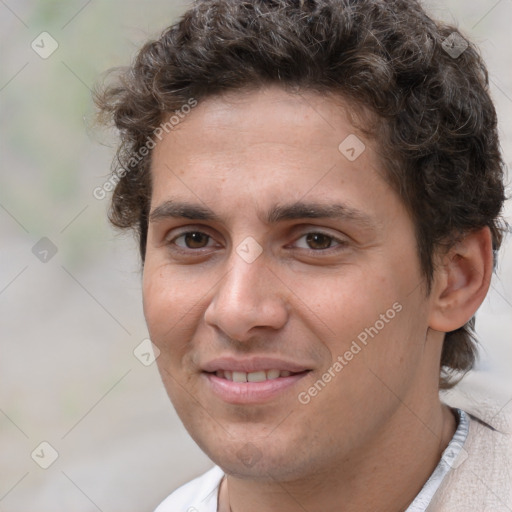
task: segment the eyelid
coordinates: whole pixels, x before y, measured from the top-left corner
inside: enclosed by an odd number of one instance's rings
[[[308,230],[303,232],[300,236],[297,237],[293,243],[294,245],[299,240],[311,234],[319,234],[327,237],[333,240],[337,245],[329,247],[325,249],[298,248],[308,252],[316,253],[327,252],[333,250],[341,246],[345,246],[349,243],[347,239],[339,236],[337,236],[322,229],[314,229],[308,228]]]
[[[184,253],[190,253],[194,252],[198,253],[202,251],[210,250],[215,247],[218,247],[219,243],[217,241],[216,235],[212,234],[212,230],[209,226],[194,224],[185,225],[176,227],[169,229],[162,239],[162,245],[166,246],[171,250]],[[208,237],[208,245],[197,249],[188,248],[185,246],[181,246],[176,243],[176,240],[181,237],[191,233],[200,233]],[[216,245],[211,245],[212,240]]]
[[[185,225],[176,226],[168,229],[165,235],[165,240],[170,240],[172,235],[172,239],[183,234],[194,232],[200,232],[205,234],[209,236],[214,236],[210,233],[214,231],[210,226],[199,224],[183,224]]]
[[[177,230],[172,230],[172,235],[167,235],[165,238],[165,244],[172,244],[176,245],[175,242],[177,239],[191,233],[198,233],[204,235],[209,238],[208,243],[213,240],[215,243],[215,238],[213,235],[203,228],[196,228],[188,226],[181,229]],[[187,250],[198,250],[207,248],[208,246],[203,248],[197,249],[186,249]],[[179,246],[176,246],[182,248],[180,249],[185,249]]]

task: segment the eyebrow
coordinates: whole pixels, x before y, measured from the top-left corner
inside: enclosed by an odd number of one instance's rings
[[[358,210],[343,204],[324,204],[316,202],[309,202],[300,201],[283,205],[275,205],[268,210],[265,219],[267,224],[275,224],[282,221],[304,219],[317,219],[324,218],[353,221],[367,228],[371,228],[375,227],[375,223],[370,216]],[[221,222],[221,218],[210,209],[204,206],[182,201],[171,200],[167,200],[155,208],[150,214],[149,218],[150,222],[156,222],[160,220],[171,218],[184,218],[192,220],[213,221]]]

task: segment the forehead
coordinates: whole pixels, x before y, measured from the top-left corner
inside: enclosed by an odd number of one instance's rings
[[[173,130],[164,136],[154,149],[152,161],[152,210],[173,195],[222,209],[227,207],[226,198],[234,208],[256,205],[260,212],[268,209],[268,205],[301,200],[307,196],[316,202],[320,198],[337,203],[341,193],[346,206],[356,208],[358,202],[373,202],[384,199],[391,191],[382,176],[383,172],[372,141],[362,135],[354,125],[355,110],[341,99],[312,92],[290,93],[275,86],[260,90],[232,93],[205,99]],[[358,196],[364,191],[364,198]]]
[[[294,151],[310,154],[312,159],[318,151],[330,150],[331,154],[338,158],[338,144],[350,134],[357,135],[357,129],[352,122],[358,117],[356,112],[364,113],[362,109],[349,104],[338,96],[322,94],[311,91],[291,93],[274,85],[256,90],[238,91],[208,98],[200,102],[183,121],[174,128],[166,138],[167,142],[174,141],[175,145],[199,158],[202,153],[214,154],[228,151],[233,155],[251,150],[255,145],[294,146]],[[157,145],[160,149],[166,143]]]

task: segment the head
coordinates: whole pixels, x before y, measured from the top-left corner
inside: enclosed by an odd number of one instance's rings
[[[368,441],[398,408],[397,397],[404,401],[420,400],[451,384],[448,377],[471,368],[475,359],[474,314],[488,290],[493,257],[503,239],[499,215],[505,197],[494,107],[489,96],[486,69],[476,49],[451,27],[430,19],[416,1],[208,0],[195,3],[182,19],[141,49],[133,65],[96,95],[101,110],[122,133],[114,170],[117,180],[109,216],[114,225],[137,232],[142,257],[144,306],[151,338],[161,351],[158,363],[166,388],[184,423],[200,446],[216,461],[241,473],[240,459],[260,459],[257,438],[269,448],[260,474],[277,467],[295,476],[304,462],[298,454],[296,466],[286,458],[290,444],[307,446],[311,465]],[[294,367],[288,386],[294,390],[294,403],[286,391],[249,407],[232,395],[226,402],[215,394],[222,365],[233,356],[275,358]],[[337,452],[325,443],[340,427],[346,435]],[[464,44],[456,57],[445,42],[449,36]],[[317,436],[327,410],[333,410],[323,440]],[[294,419],[291,428],[274,431],[288,412]]]

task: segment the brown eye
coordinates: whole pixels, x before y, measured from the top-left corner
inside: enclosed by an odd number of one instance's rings
[[[188,232],[180,235],[173,241],[180,247],[190,249],[196,249],[205,248],[208,244],[210,236],[204,233],[200,232]],[[181,238],[185,243],[177,243]]]
[[[320,233],[311,233],[306,236],[306,241],[308,245],[311,249],[318,250],[326,249],[332,246],[333,237]]]

